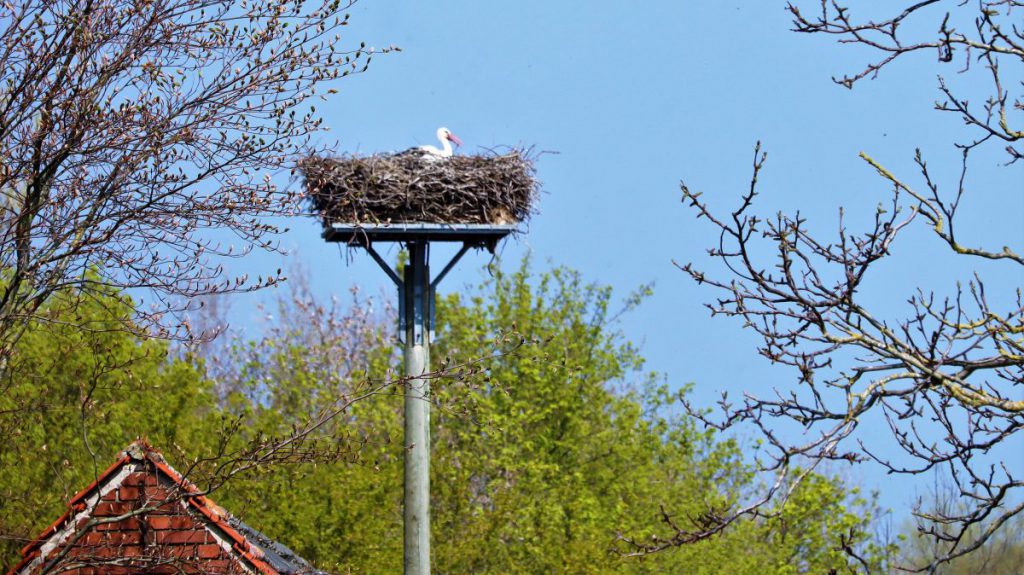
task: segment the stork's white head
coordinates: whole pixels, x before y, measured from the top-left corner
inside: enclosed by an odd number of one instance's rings
[[[461,146],[462,143],[460,139],[452,133],[447,127],[442,127],[437,130],[437,139],[443,143],[447,140],[452,142],[456,144],[456,146]]]

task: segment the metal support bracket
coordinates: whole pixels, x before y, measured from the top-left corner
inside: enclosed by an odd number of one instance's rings
[[[428,284],[429,294],[427,300],[428,313],[426,320],[428,336],[432,341],[435,334],[436,303],[436,289],[439,284],[470,249],[476,247],[488,247],[469,242],[464,242],[461,248],[435,278]],[[398,331],[398,340],[404,344],[405,334],[407,329],[405,308],[406,304],[405,289],[405,283],[396,270],[392,268],[374,248],[371,243],[367,243],[364,247],[371,257],[395,284],[398,290],[398,299],[399,303],[398,318],[399,322]]]
[[[397,337],[400,343],[405,343],[406,326],[406,315],[405,310],[406,306],[405,287],[403,279],[398,275],[397,271],[392,268],[373,247],[371,242],[367,242],[364,247],[371,257],[395,284],[398,292],[398,324]]]
[[[371,243],[367,243],[364,247],[374,260],[385,272],[392,281],[401,289],[403,282],[396,271],[374,250]]]
[[[430,282],[429,287],[428,305],[429,309],[427,317],[429,337],[431,341],[434,339],[435,331],[436,290],[437,287],[444,278],[473,245],[468,242],[464,242],[462,247],[459,251],[442,270],[435,279]]]

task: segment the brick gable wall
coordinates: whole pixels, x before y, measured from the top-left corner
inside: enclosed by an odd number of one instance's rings
[[[187,495],[149,461],[137,463],[139,470],[130,473],[116,486],[104,494],[86,516],[78,519],[77,532],[67,538],[65,543],[46,555],[52,559],[67,550],[52,573],[76,575],[181,574],[192,573],[241,574],[246,572],[236,554],[227,552],[235,542],[218,529],[216,525],[186,502]],[[102,522],[107,518],[114,518],[125,515],[132,516],[111,522]],[[30,573],[38,573],[42,565],[37,565]],[[88,525],[97,522],[85,532],[80,531]]]

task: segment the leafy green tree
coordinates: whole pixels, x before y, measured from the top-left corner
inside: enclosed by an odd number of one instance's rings
[[[663,503],[683,511],[668,520],[689,520],[725,511],[759,480],[741,461],[739,444],[695,427],[692,420],[672,408],[679,397],[654,375],[644,372],[640,353],[616,331],[611,292],[563,268],[532,278],[526,263],[512,274],[499,272],[476,292],[449,296],[438,303],[441,323],[433,353],[440,370],[434,385],[433,506],[434,565],[437,573],[822,573],[847,566],[842,544],[865,545],[863,539],[847,539],[871,521],[866,503],[837,479],[815,475],[799,487],[776,518],[741,522],[721,536],[672,553],[634,559],[615,544],[621,535],[650,537]],[[386,334],[387,309],[377,314],[368,300],[357,295],[351,305],[321,304],[300,284],[276,309],[263,339],[234,341],[228,350],[208,350],[209,358],[169,356],[166,343],[140,338],[120,329],[133,306],[115,292],[76,306],[74,322],[61,321],[70,306],[57,306],[46,329],[29,327],[12,357],[0,397],[0,423],[11,440],[0,445],[0,539],[4,563],[15,561],[18,548],[61,512],[65,500],[102,471],[122,447],[139,435],[148,436],[181,469],[202,461],[231,462],[225,467],[249,470],[218,486],[217,501],[325,568],[339,573],[397,572],[401,565],[401,387],[388,385],[396,358]],[[267,457],[264,448],[309,431],[315,433],[282,456]]]
[[[208,376],[225,374],[191,355],[171,353],[167,342],[134,334],[135,330],[125,330],[133,313],[132,301],[111,289],[101,294],[66,290],[27,327],[0,375],[0,472],[0,562],[11,566],[19,560],[18,550],[64,511],[67,500],[97,477],[126,445],[141,435],[164,452],[169,460],[204,492],[213,492],[238,476],[248,474],[255,481],[283,463],[349,460],[360,444],[339,431],[352,426],[344,417],[349,403],[301,401],[313,387],[304,387],[302,376],[315,378],[316,357],[304,353],[273,355],[282,361],[305,360],[297,374],[266,369],[262,372],[241,360],[235,368],[260,385],[251,386],[252,395],[227,388]],[[344,341],[354,341],[349,330],[355,320],[328,326]],[[266,382],[286,379],[288,386],[269,386]],[[62,298],[78,298],[74,305],[66,305]],[[252,342],[246,349],[259,349],[263,342]]]
[[[671,407],[678,398],[656,376],[643,371],[643,359],[616,329],[610,289],[585,283],[578,273],[560,268],[533,278],[526,263],[512,274],[499,272],[475,293],[451,295],[438,302],[439,331],[431,353],[437,369],[444,368],[433,384],[432,516],[434,569],[439,573],[823,573],[848,567],[842,544],[861,545],[862,539],[843,540],[870,521],[867,505],[837,479],[816,476],[798,488],[787,507],[775,519],[743,522],[719,537],[671,554],[634,559],[615,544],[620,535],[652,536],[662,504],[670,504],[680,518],[723,512],[758,481],[741,460],[739,445],[701,429]],[[401,399],[397,388],[354,406],[347,424],[367,439],[367,447],[348,464],[298,467],[233,483],[221,498],[230,509],[244,509],[247,518],[322,566],[342,573],[397,572],[401,567]],[[296,402],[307,402],[306,409],[353,391],[329,378],[300,373],[313,367],[297,356],[352,358],[349,340],[308,337],[324,325],[314,312],[278,328],[279,340],[237,345],[233,357],[244,359],[247,369],[235,372],[235,403],[251,402],[254,425],[270,433]],[[369,379],[384,378],[393,358],[386,348],[363,357]],[[281,375],[272,394],[261,392],[268,370]],[[356,377],[362,373],[340,364],[333,372]]]
[[[401,448],[390,441],[391,437],[401,438],[400,390],[388,385],[388,369],[395,357],[383,328],[391,310],[384,308],[382,317],[373,311],[371,303],[354,290],[346,310],[335,300],[325,303],[314,298],[300,271],[289,284],[290,292],[269,309],[262,310],[271,318],[261,339],[236,338],[218,346],[203,348],[209,373],[214,379],[226,409],[244,421],[239,435],[271,435],[288,434],[298,418],[327,409],[346,398],[385,395],[380,401],[356,401],[350,412],[329,422],[328,434],[362,446],[340,463],[282,466],[269,473],[240,478],[218,497],[218,502],[249,519],[263,531],[295,547],[304,557],[342,574],[352,565],[376,565],[379,572],[401,572]]]
[[[10,565],[17,561],[19,549],[62,512],[67,500],[101,473],[127,444],[139,436],[148,436],[153,443],[171,452],[179,445],[193,448],[219,435],[207,416],[217,410],[211,386],[197,366],[179,359],[169,359],[166,342],[145,340],[123,329],[132,309],[131,302],[109,291],[84,299],[79,292],[67,292],[57,298],[81,298],[74,307],[75,318],[66,318],[66,311],[40,314],[47,324],[33,323],[19,340],[6,368],[0,371],[0,453],[0,563]],[[69,309],[58,300],[53,309]]]

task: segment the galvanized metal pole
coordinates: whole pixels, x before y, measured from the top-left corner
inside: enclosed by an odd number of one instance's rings
[[[429,469],[430,447],[430,381],[425,375],[429,372],[429,345],[433,334],[434,296],[437,286],[471,248],[485,248],[493,254],[499,240],[515,231],[515,225],[404,223],[367,224],[336,223],[325,224],[323,236],[328,242],[342,242],[348,245],[361,245],[395,284],[399,293],[399,339],[403,345],[406,380],[404,415],[404,535],[403,563],[405,575],[430,575],[430,490]],[[443,242],[462,242],[462,247],[434,279],[430,280],[429,263],[429,249],[431,240]],[[401,277],[373,247],[374,242],[396,242],[403,242],[408,249],[409,259]]]
[[[408,241],[409,261],[404,270],[403,308],[405,332],[404,350],[405,374],[408,379],[404,401],[405,424],[404,495],[404,575],[430,575],[429,461],[430,455],[430,381],[422,377],[429,369],[430,312],[433,306],[428,264],[428,243],[424,241]]]
[[[467,251],[478,244],[464,242],[462,247],[434,280],[429,279],[429,239],[406,240],[409,259],[401,278],[369,243],[365,243],[366,250],[398,287],[399,297],[399,337],[403,344],[406,382],[404,410],[405,417],[404,500],[403,514],[404,526],[404,575],[430,575],[429,459],[430,455],[430,381],[424,375],[429,372],[429,344],[433,334],[434,320],[434,300],[436,287]]]

